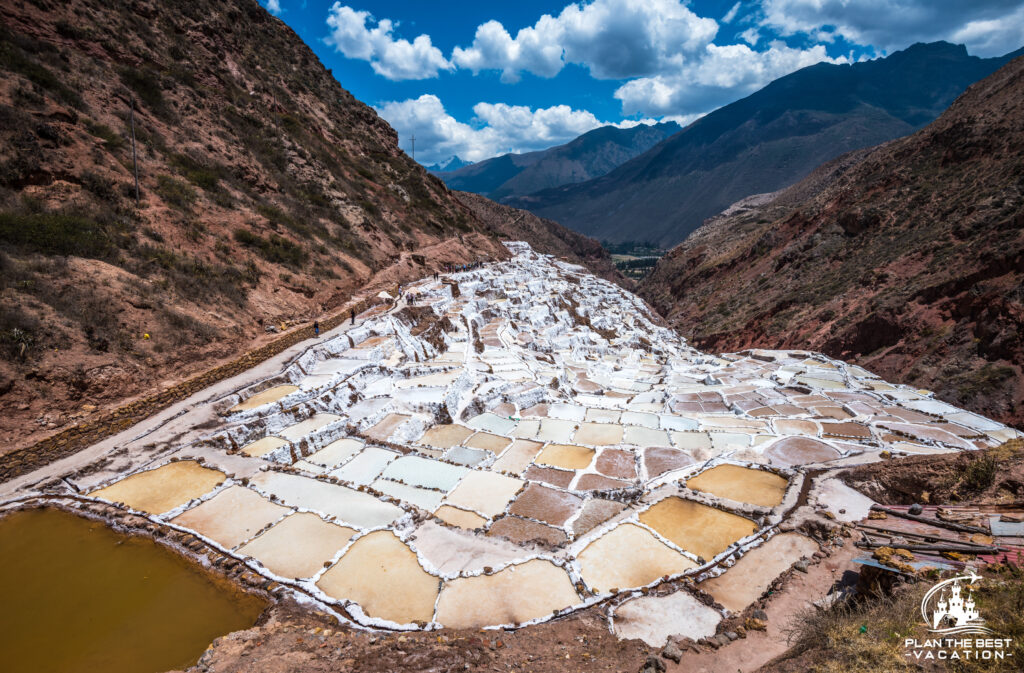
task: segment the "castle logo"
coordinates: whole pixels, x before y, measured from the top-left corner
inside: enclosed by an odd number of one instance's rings
[[[905,655],[916,660],[999,660],[1013,656],[1013,639],[996,637],[994,631],[986,626],[977,608],[973,595],[974,588],[983,579],[971,569],[968,575],[957,576],[939,582],[926,593],[921,602],[921,614],[930,636],[922,641],[911,637],[904,640]]]
[[[921,604],[921,614],[932,633],[943,635],[987,635],[993,633],[984,623],[976,607],[971,590],[982,578],[971,570],[969,575],[959,576],[939,582],[926,593]]]

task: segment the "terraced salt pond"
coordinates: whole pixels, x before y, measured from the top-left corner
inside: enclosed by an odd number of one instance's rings
[[[621,289],[515,243],[512,260],[413,286],[428,317],[378,309],[344,333],[330,333],[259,380],[198,404],[175,420],[160,444],[142,432],[46,486],[49,496],[71,493],[147,514],[156,523],[190,531],[255,572],[363,625],[398,628],[522,626],[602,601],[627,633],[643,620],[632,591],[669,582],[676,594],[644,597],[647,612],[673,616],[676,632],[701,633],[728,612],[743,609],[787,565],[817,548],[810,538],[779,530],[796,505],[807,469],[877,460],[884,450],[894,455],[962,451],[997,445],[1017,432],[934,399],[930,393],[882,381],[868,371],[811,352],[754,350],[717,356],[696,351],[677,335],[657,326],[641,301]],[[721,609],[694,603],[676,579],[691,577],[720,599]]]
[[[188,561],[148,539],[119,535],[101,523],[53,509],[12,512],[0,519],[0,592],[4,603],[0,615],[0,648],[3,671],[13,673],[103,671],[107,673],[132,673],[189,668],[216,637],[252,626],[267,602],[244,592],[225,580],[217,580]]]

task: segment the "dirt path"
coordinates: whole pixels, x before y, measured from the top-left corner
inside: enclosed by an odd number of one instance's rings
[[[847,544],[816,564],[808,566],[808,573],[794,572],[783,590],[770,598],[765,611],[769,616],[766,631],[748,631],[747,636],[717,650],[705,650],[699,653],[686,652],[678,665],[666,660],[668,673],[751,673],[788,650],[787,629],[795,615],[826,594],[834,583],[840,580],[846,571],[857,571],[857,566],[851,560],[858,550],[851,544]]]

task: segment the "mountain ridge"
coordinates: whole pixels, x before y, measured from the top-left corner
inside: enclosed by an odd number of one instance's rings
[[[855,362],[877,373],[935,391],[938,397],[1020,427],[1024,426],[1024,184],[1024,131],[1018,122],[1024,114],[1024,58],[1018,57],[989,77],[969,87],[937,120],[911,136],[847,154],[817,168],[809,177],[764,203],[732,208],[732,212],[712,218],[664,257],[638,292],[700,347],[729,351],[752,347],[812,349]]]
[[[775,191],[798,181],[818,165],[846,152],[907,135],[938,116],[967,86],[997,69],[1018,52],[989,60],[968,55],[964,46],[940,42],[916,45],[880,60],[844,65],[820,63],[779,78],[754,94],[714,111],[603,176],[587,182],[556,187],[506,201],[511,205],[526,209],[588,235],[617,242],[624,240],[654,240],[666,246],[678,243],[706,219],[747,195]],[[623,226],[623,218],[629,217],[629,227]]]
[[[451,189],[482,194],[498,201],[548,187],[581,181],[602,175],[680,129],[675,122],[664,122],[651,125],[641,124],[628,128],[605,126],[589,131],[566,143],[543,150],[520,154],[510,153],[478,162],[454,171],[437,173]]]

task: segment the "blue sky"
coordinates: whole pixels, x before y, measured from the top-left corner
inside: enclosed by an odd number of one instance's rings
[[[966,44],[972,55],[998,56],[1024,45],[1024,0],[586,0],[581,2],[520,0],[514,2],[397,0],[259,0],[300,35],[345,88],[373,107],[398,130],[402,147],[409,152],[409,136],[416,134],[416,158],[427,165],[453,155],[476,161],[510,151],[530,151],[562,143],[604,124],[629,125],[669,119],[685,124],[714,109],[745,96],[784,74],[821,61],[843,63],[886,55],[918,41],[946,40]]]

